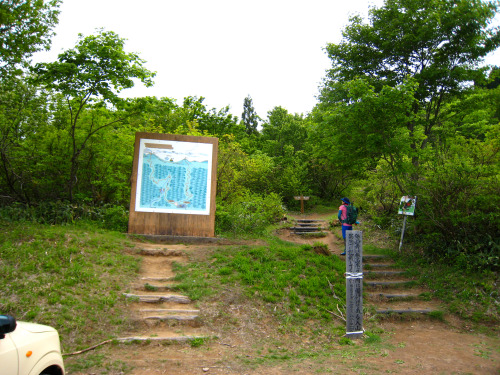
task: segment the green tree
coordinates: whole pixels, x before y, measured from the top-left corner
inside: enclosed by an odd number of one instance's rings
[[[3,0],[0,4],[0,74],[4,79],[7,74],[15,72],[33,53],[43,49],[49,49],[51,38],[53,35],[52,29],[57,24],[58,20],[60,0]]]
[[[31,86],[18,78],[13,77],[9,79],[0,81],[0,201],[9,203],[15,201],[27,203],[45,194],[34,172],[41,163],[40,155],[38,152],[40,148],[32,145],[29,141],[34,137],[39,137],[43,133],[50,115],[47,105],[47,95],[37,92],[36,87]],[[47,172],[47,179],[52,175]]]
[[[249,94],[244,100],[243,106],[242,121],[245,127],[246,133],[249,135],[258,133],[258,124],[260,119],[256,112],[254,108],[252,99]]]
[[[60,54],[57,61],[52,63],[39,63],[33,69],[33,81],[46,89],[59,94],[63,97],[67,109],[65,123],[71,150],[69,154],[70,165],[66,184],[69,201],[73,200],[73,191],[76,184],[81,155],[91,139],[104,128],[118,124],[130,115],[130,111],[125,113],[118,111],[114,111],[115,117],[102,119],[99,115],[103,106],[116,106],[123,103],[118,94],[121,90],[134,87],[134,79],[138,79],[147,86],[151,86],[155,74],[144,67],[144,62],[137,54],[125,52],[124,48],[125,40],[112,32],[101,31],[96,35],[85,37],[81,35],[76,47]],[[87,116],[84,122],[83,115]]]
[[[329,44],[326,49],[333,64],[327,75],[320,99],[322,108],[329,112],[338,112],[333,116],[326,114],[324,120],[328,123],[330,119],[342,114],[338,110],[338,104],[343,103],[351,115],[350,126],[336,129],[342,134],[338,137],[345,140],[356,134],[359,140],[363,140],[362,134],[371,134],[373,139],[347,144],[343,140],[342,145],[349,153],[367,146],[373,140],[372,148],[388,146],[386,154],[394,158],[392,164],[394,176],[401,173],[401,164],[404,158],[397,158],[391,151],[396,143],[402,144],[401,134],[406,133],[404,142],[411,148],[407,154],[412,164],[406,164],[405,171],[415,181],[418,176],[419,154],[433,139],[433,130],[441,124],[442,107],[446,101],[467,89],[467,84],[481,76],[485,70],[477,67],[483,57],[500,45],[500,29],[488,27],[498,9],[498,2],[485,2],[478,0],[386,0],[384,6],[370,9],[370,24],[365,24],[360,17],[353,17],[343,32],[343,41],[338,44]],[[394,90],[405,91],[413,100],[401,99],[405,112],[399,115],[400,128],[383,135],[385,142],[377,143],[381,138],[376,135],[379,128],[393,128],[393,117],[398,112],[390,111],[377,115],[379,124],[366,125],[366,106],[364,94],[359,91],[364,88],[372,100],[378,96],[380,101],[389,94],[388,86]],[[384,111],[383,107],[373,107],[373,111]],[[357,113],[358,106],[364,108]],[[366,157],[374,157],[370,152]],[[336,123],[329,125],[335,127]]]
[[[278,106],[268,113],[268,119],[262,125],[262,135],[261,140],[262,146],[262,150],[271,156],[283,156],[285,153],[285,146],[291,146],[295,151],[299,151],[303,149],[307,138],[307,131],[305,125],[305,121],[301,114],[291,114],[285,109]]]

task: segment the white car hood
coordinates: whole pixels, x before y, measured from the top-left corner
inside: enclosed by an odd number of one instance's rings
[[[17,324],[17,329],[21,328],[22,329],[32,333],[57,332],[54,328],[48,326],[32,323],[20,321],[18,321]]]

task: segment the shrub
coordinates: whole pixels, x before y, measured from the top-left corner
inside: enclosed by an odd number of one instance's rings
[[[242,196],[229,203],[218,202],[216,214],[216,233],[230,232],[235,235],[249,233],[259,234],[263,232],[269,225],[278,221],[283,217],[285,211],[282,205],[280,197],[274,193],[264,196],[252,193],[247,193]]]
[[[14,203],[8,206],[4,206],[0,208],[0,218],[14,222],[21,221],[26,221],[35,223],[55,225],[63,225],[76,223],[78,221],[90,221],[105,229],[123,232],[127,232],[128,218],[128,210],[122,206],[111,205],[97,206],[82,204],[72,203],[65,201],[46,201],[35,205],[31,205],[20,203]]]

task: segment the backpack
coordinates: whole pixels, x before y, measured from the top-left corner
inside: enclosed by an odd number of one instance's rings
[[[346,219],[341,221],[343,222],[342,223],[348,224],[352,224],[351,225],[356,223],[358,214],[358,209],[351,203],[350,205],[346,206]]]

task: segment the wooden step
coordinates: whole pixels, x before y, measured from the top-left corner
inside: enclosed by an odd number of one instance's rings
[[[390,277],[401,276],[405,274],[405,271],[399,271],[379,270],[365,270],[364,275],[365,273],[365,277],[371,277],[375,278],[382,277]]]
[[[144,294],[140,295],[136,294],[124,293],[123,295],[127,298],[133,299],[139,302],[155,303],[168,302],[172,302],[186,304],[191,303],[191,301],[188,297],[181,295],[175,295],[171,294],[159,295]]]
[[[313,232],[294,232],[294,234],[301,235],[316,235],[325,234],[325,232],[317,231]]]
[[[394,267],[394,263],[365,263],[365,266],[369,266],[371,268],[392,268]]]
[[[380,299],[397,300],[407,300],[414,299],[418,298],[419,294],[407,293],[386,293],[380,292],[382,293],[367,293],[368,297],[372,300]]]
[[[364,262],[371,261],[375,261],[390,260],[390,257],[386,255],[376,255],[364,254],[363,256],[363,260]]]
[[[155,292],[162,291],[169,291],[174,289],[178,285],[175,283],[173,283],[165,285],[154,284],[146,283],[147,284],[133,286],[132,285],[133,289],[144,291],[157,291]]]
[[[198,315],[187,315],[161,314],[154,314],[142,317],[142,319],[146,320],[167,321],[192,321],[198,318]]]
[[[113,339],[113,341],[124,342],[128,343],[131,342],[152,342],[150,341],[159,342],[188,342],[197,339],[209,339],[209,336],[197,335],[191,335],[189,336],[165,336],[167,337],[159,336],[136,336],[121,338]]]
[[[324,223],[325,221],[326,220],[316,219],[297,219],[296,222],[301,223]]]
[[[141,279],[142,281],[161,282],[165,282],[174,281],[175,277],[142,277]]]
[[[377,309],[376,312],[378,314],[428,314],[430,313],[440,311],[438,310],[428,308],[420,309],[414,309],[410,308],[406,309],[399,309],[383,308],[381,309]]]
[[[291,227],[290,230],[304,232],[313,231],[317,231],[319,228],[316,226],[312,227]]]
[[[414,283],[415,282],[411,280],[407,280],[401,281],[402,280],[390,281],[370,281],[364,280],[364,285],[370,287],[383,287],[408,286]]]
[[[150,256],[163,256],[170,257],[179,256],[183,256],[184,254],[183,252],[179,250],[161,249],[147,249],[143,248],[139,250],[139,254],[141,255]]]
[[[195,309],[139,309],[138,312],[146,314],[152,313],[169,314],[167,313],[178,314],[199,314],[201,310]]]

